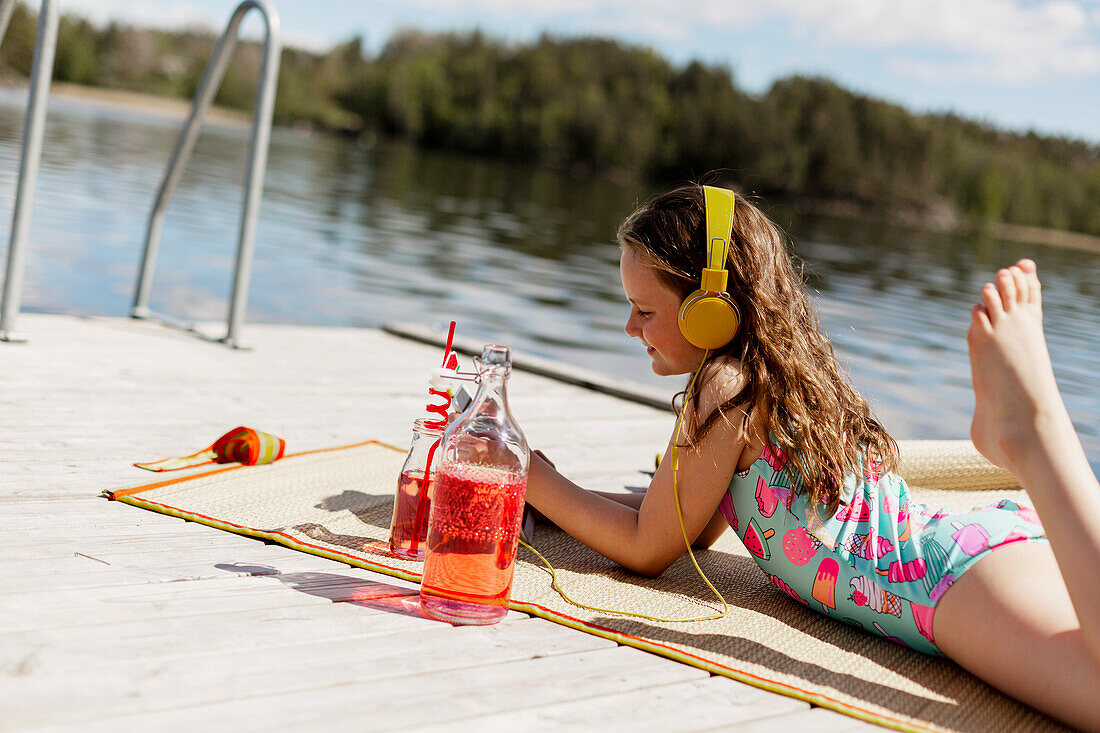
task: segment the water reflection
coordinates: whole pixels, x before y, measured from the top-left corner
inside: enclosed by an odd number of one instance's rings
[[[517,348],[660,386],[672,394],[681,384],[652,376],[645,354],[621,332],[627,309],[620,293],[613,235],[620,220],[653,192],[648,185],[576,178],[507,161],[486,161],[395,146],[364,148],[346,140],[279,129],[273,134],[249,305],[248,320],[311,324],[374,326],[392,320],[438,326],[456,317],[465,336],[509,343]],[[898,437],[965,437],[973,404],[965,340],[970,305],[996,268],[1027,254],[1038,260],[1045,283],[1046,323],[1059,383],[1094,464],[1100,467],[1100,334],[1100,256],[1091,253],[937,234],[803,215],[785,207],[767,210],[794,238],[827,331],[843,363]],[[147,215],[177,134],[179,123],[55,98],[51,102],[28,256],[24,304],[28,309],[124,315],[131,297]],[[187,318],[224,319],[231,285],[248,131],[238,126],[215,125],[204,131],[167,213],[153,301],[156,309]],[[8,232],[26,93],[0,90],[0,226]]]

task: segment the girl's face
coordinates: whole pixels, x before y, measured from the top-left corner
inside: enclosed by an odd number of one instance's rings
[[[652,361],[652,370],[659,375],[669,375],[689,373],[695,370],[703,359],[705,352],[689,343],[680,332],[678,324],[678,314],[682,298],[659,278],[654,268],[640,261],[630,247],[622,247],[620,268],[623,290],[631,306],[630,315],[624,329],[627,335],[640,339]]]

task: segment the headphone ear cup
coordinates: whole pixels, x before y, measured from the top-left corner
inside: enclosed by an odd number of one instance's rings
[[[699,290],[690,294],[683,302],[679,311],[678,320],[681,333],[690,343],[698,348],[715,349],[725,346],[735,338],[739,330],[740,318],[737,306],[726,293]]]

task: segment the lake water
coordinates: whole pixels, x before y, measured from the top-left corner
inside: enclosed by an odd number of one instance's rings
[[[635,204],[656,192],[645,184],[583,179],[509,162],[487,161],[390,145],[364,147],[347,140],[278,128],[273,132],[248,309],[248,321],[371,327],[396,320],[440,329],[456,318],[461,334],[657,386],[672,395],[684,381],[653,376],[645,353],[621,331],[628,311],[619,287],[614,230]],[[899,438],[965,438],[973,405],[965,340],[970,306],[995,269],[1028,254],[1038,261],[1044,282],[1046,327],[1059,384],[1095,469],[1100,460],[1100,255],[1081,251],[904,230],[877,224],[799,215],[790,209],[772,208],[769,213],[789,232],[805,265],[823,324],[845,366],[892,433]],[[179,122],[54,97],[51,102],[27,260],[24,310],[121,316],[128,314],[149,210],[177,135]],[[168,211],[152,301],[153,309],[187,319],[225,321],[239,221],[248,130],[222,124],[206,128]],[[0,89],[0,253],[6,255],[26,93]]]

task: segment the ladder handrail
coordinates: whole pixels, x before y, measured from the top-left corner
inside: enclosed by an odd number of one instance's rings
[[[57,0],[43,0],[39,14],[21,156],[0,309],[0,341],[16,342],[25,341],[25,337],[15,332],[15,322],[20,309],[25,263],[25,251],[43,142],[47,103],[54,62],[59,21]],[[0,0],[0,42],[2,42],[17,0]]]
[[[2,43],[4,37],[10,20],[13,14],[15,5],[15,1],[7,2],[4,0],[0,0],[0,43]]]
[[[244,0],[235,9],[222,35],[217,42],[194,97],[190,115],[181,131],[150,215],[143,254],[131,312],[133,318],[156,318],[147,305],[163,225],[164,211],[178,183],[195,144],[200,127],[223,80],[226,69],[239,38],[239,27],[245,15],[254,8],[260,12],[265,24],[264,50],[253,114],[252,132],[247,161],[247,172],[231,304],[227,320],[227,332],[222,341],[235,348],[239,348],[238,331],[246,309],[248,286],[254,250],[256,226],[265,173],[282,45],[278,13],[264,0]]]

